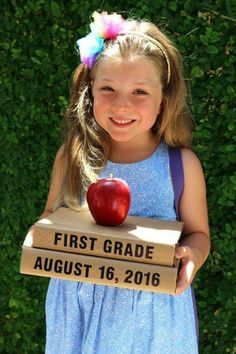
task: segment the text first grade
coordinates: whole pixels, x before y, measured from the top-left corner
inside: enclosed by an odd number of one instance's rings
[[[143,258],[152,259],[153,255],[154,247],[150,245],[144,245],[136,243],[132,243],[124,241],[118,241],[110,239],[104,239],[102,245],[102,251],[106,254],[118,255],[122,256]],[[65,233],[55,232],[54,239],[54,246],[60,245],[64,245],[62,246],[72,248],[83,250],[91,251],[95,252],[99,242],[98,238],[90,236],[83,235],[69,234]]]

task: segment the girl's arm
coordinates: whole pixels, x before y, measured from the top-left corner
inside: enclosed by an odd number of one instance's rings
[[[60,193],[65,175],[66,171],[66,162],[64,159],[63,153],[64,149],[64,145],[62,145],[58,151],[55,159],[52,172],[51,179],[50,187],[47,200],[44,211],[43,212],[39,218],[40,219],[44,218],[51,214],[53,211],[53,205]],[[26,238],[31,237],[33,236],[34,232],[34,225],[32,225],[28,231],[27,236]]]
[[[182,154],[184,173],[184,188],[180,202],[180,218],[184,223],[183,236],[180,242],[180,246],[176,250],[176,257],[181,260],[181,268],[178,277],[176,292],[178,294],[182,293],[191,283],[196,273],[206,260],[210,250],[210,236],[209,231],[205,181],[203,171],[200,163],[196,155],[189,149],[182,149]]]
[[[59,195],[60,194],[65,175],[66,171],[66,163],[64,155],[64,145],[62,145],[58,151],[55,159],[52,171],[50,187],[45,208],[43,212],[40,217],[40,219],[46,217],[52,213],[53,211],[53,205]]]
[[[65,175],[66,171],[66,162],[63,155],[64,149],[64,145],[62,145],[58,151],[55,159],[52,171],[50,187],[45,208],[39,219],[41,219],[48,216],[49,215],[53,212],[53,205],[60,193]],[[28,232],[28,233],[32,234],[34,225],[32,225]]]
[[[66,171],[66,162],[63,155],[64,149],[64,145],[62,145],[58,151],[54,162],[51,178],[51,182],[47,200],[44,211],[43,212],[39,218],[40,219],[44,218],[51,214],[53,211],[53,205],[60,193],[65,175]],[[34,225],[32,225],[28,230],[26,238],[30,238],[33,237],[34,231]]]

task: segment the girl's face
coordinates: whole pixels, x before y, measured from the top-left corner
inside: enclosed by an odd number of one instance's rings
[[[150,142],[149,139],[153,139],[153,135],[151,129],[154,124],[161,109],[162,97],[162,88],[159,75],[153,63],[145,58],[137,58],[131,61],[129,60],[122,60],[118,63],[113,61],[107,61],[100,64],[97,70],[94,81],[92,83],[92,92],[94,100],[94,116],[97,122],[110,136],[115,142],[125,142],[140,143],[140,138],[143,143]]]

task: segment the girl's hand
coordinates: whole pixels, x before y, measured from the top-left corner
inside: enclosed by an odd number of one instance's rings
[[[191,284],[194,277],[201,264],[199,252],[198,250],[185,245],[186,246],[181,246],[176,248],[175,257],[180,260],[181,264],[180,270],[178,276],[176,290],[176,294],[180,294]]]

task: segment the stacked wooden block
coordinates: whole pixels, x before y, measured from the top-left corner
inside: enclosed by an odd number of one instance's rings
[[[129,216],[122,225],[113,227],[97,225],[93,219],[89,211],[76,212],[66,208],[60,208],[48,217],[35,223],[33,237],[28,234],[23,245],[20,269],[21,273],[72,280],[133,289],[160,292],[174,294],[179,263],[174,259],[175,247],[180,237],[183,225],[180,221],[165,221],[153,219]]]

